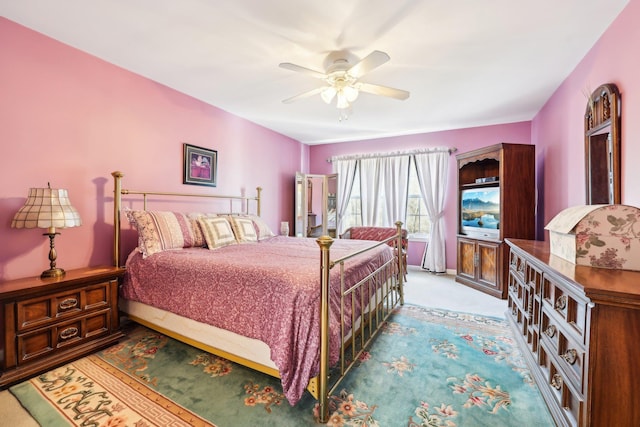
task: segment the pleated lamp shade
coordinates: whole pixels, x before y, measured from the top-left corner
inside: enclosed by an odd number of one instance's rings
[[[82,222],[78,212],[71,204],[66,189],[36,188],[31,188],[27,199],[23,207],[15,214],[11,224],[11,228],[42,228],[46,229],[65,228],[80,226]]]
[[[11,224],[11,228],[38,228],[47,229],[46,235],[50,240],[50,249],[49,254],[50,268],[41,274],[41,278],[59,278],[65,275],[65,270],[56,267],[57,253],[55,249],[54,240],[57,233],[55,228],[70,228],[82,225],[81,219],[77,211],[70,203],[67,190],[63,189],[54,189],[50,188],[31,188],[24,206],[15,214]]]

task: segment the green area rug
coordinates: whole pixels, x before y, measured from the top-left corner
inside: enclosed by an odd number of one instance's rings
[[[555,426],[504,320],[463,313],[406,305],[395,311],[382,332],[340,386],[341,392],[331,396],[331,416],[328,426],[429,426]],[[11,391],[41,425],[117,426],[186,425],[249,426],[317,426],[315,417],[316,401],[307,393],[294,408],[285,400],[278,380],[206,353],[137,325],[127,327],[128,338],[117,345],[12,387]]]

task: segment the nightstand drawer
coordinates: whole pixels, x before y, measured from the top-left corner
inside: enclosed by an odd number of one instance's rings
[[[79,344],[87,340],[93,339],[110,332],[110,326],[111,308],[106,309],[98,312],[93,312],[81,317],[64,322],[58,323],[52,326],[34,330],[26,333],[17,335],[18,365],[32,361],[34,359],[47,355],[55,350],[62,349],[66,347]]]
[[[4,282],[0,282],[0,364],[0,389],[113,344],[123,337],[119,324],[118,301],[118,286],[125,270],[119,267],[105,266],[70,270],[62,277],[49,278],[33,277]]]
[[[43,297],[24,300],[16,302],[16,317],[17,321],[16,330],[18,333],[35,328],[44,326],[70,317],[82,315],[82,313],[108,307],[110,306],[108,288],[113,281],[109,281],[88,286],[82,289],[75,289]]]

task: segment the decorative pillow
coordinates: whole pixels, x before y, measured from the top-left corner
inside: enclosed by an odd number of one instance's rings
[[[275,235],[266,223],[262,218],[256,215],[250,215],[249,217],[253,222],[255,226],[256,231],[258,240],[263,240],[275,236]]]
[[[196,246],[203,246],[203,240],[197,238],[197,233],[193,223],[186,214],[174,212],[162,211],[137,211],[126,209],[125,213],[129,221],[138,232],[138,248],[145,258],[153,254],[169,249],[178,249]]]
[[[194,232],[194,240],[193,247],[202,247],[206,245],[206,242],[200,226],[197,219],[204,217],[210,218],[219,216],[217,214],[211,213],[203,213],[195,212],[193,213],[188,213],[187,215],[191,224],[191,226]]]
[[[230,216],[229,219],[230,223],[236,239],[238,243],[257,242],[258,238],[255,226],[253,221],[249,217]]]
[[[229,222],[225,217],[202,217],[197,220],[202,230],[205,240],[209,249],[212,250],[229,245],[237,243],[233,231]]]

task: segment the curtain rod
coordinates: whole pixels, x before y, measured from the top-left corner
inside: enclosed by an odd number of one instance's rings
[[[352,160],[374,158],[389,157],[418,154],[440,152],[448,152],[450,155],[458,150],[454,147],[432,147],[430,148],[426,148],[392,152],[384,153],[376,153],[354,154],[333,156],[326,160],[330,163],[337,160]]]

